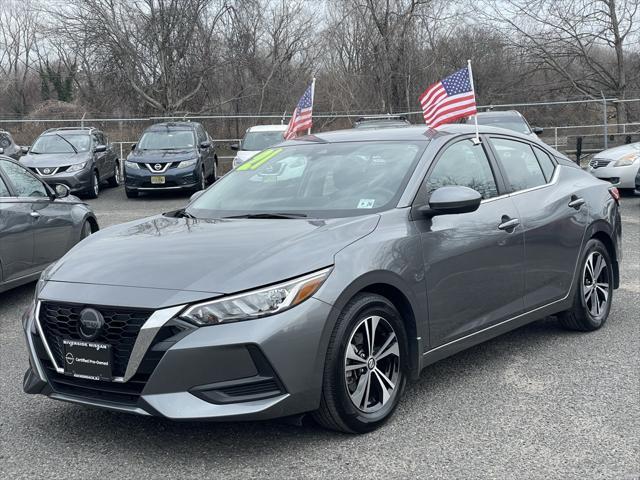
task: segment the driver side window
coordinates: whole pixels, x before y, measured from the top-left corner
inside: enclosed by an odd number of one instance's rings
[[[436,163],[426,182],[427,199],[432,192],[441,187],[457,185],[471,188],[480,193],[484,200],[498,195],[497,185],[487,156],[482,145],[476,145],[469,139],[465,139],[447,147]]]
[[[0,166],[8,177],[10,182],[14,186],[18,197],[48,197],[48,193],[42,182],[36,178],[20,165],[6,161],[0,161]]]

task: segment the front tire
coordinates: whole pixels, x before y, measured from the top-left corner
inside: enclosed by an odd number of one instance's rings
[[[114,174],[108,181],[109,186],[113,188],[118,187],[121,183],[121,173],[120,166],[119,162],[116,162],[115,165],[114,170]]]
[[[613,268],[611,259],[608,251],[603,243],[596,239],[590,239],[587,244],[581,257],[579,281],[577,282],[574,293],[574,302],[572,308],[557,315],[562,326],[570,330],[585,331],[591,331],[599,329],[605,324],[611,308],[613,291]]]
[[[90,199],[94,199],[98,198],[99,194],[99,179],[98,174],[95,170],[92,174],[91,181],[89,188],[87,192],[87,197]]]
[[[125,188],[125,191],[127,198],[134,199],[134,198],[138,198],[139,194],[140,193],[136,190],[132,190]]]
[[[376,294],[359,294],[347,304],[338,318],[329,343],[325,364],[320,409],[312,414],[316,421],[325,428],[351,433],[365,433],[376,429],[388,420],[398,405],[406,383],[407,373],[408,345],[405,327],[398,311],[388,299]]]

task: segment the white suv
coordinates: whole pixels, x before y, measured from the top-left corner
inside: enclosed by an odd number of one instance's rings
[[[251,127],[246,131],[245,135],[240,144],[232,145],[231,149],[239,151],[233,161],[233,168],[237,167],[248,160],[256,154],[263,150],[283,141],[284,139],[284,134],[287,129],[287,125],[261,125]]]

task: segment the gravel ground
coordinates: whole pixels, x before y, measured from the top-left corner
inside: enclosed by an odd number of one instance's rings
[[[299,427],[280,422],[246,423],[180,423],[92,409],[22,394],[21,381],[28,362],[19,320],[33,292],[33,284],[0,295],[0,478],[9,478],[267,478],[445,478],[640,478],[640,197],[622,198],[624,225],[624,259],[621,288],[617,291],[607,327],[589,334],[567,332],[559,328],[554,318],[544,319],[424,369],[419,380],[408,387],[406,395],[393,419],[380,430],[365,436],[350,436],[325,431],[310,423]],[[185,205],[185,197],[167,196],[126,200],[122,189],[104,191],[99,199],[91,202],[103,227]]]

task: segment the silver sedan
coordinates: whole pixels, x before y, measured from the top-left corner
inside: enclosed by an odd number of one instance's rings
[[[98,230],[98,223],[91,209],[77,198],[69,195],[69,189],[62,185],[57,185],[55,190],[48,186],[20,164],[5,156],[0,156],[0,292],[38,279],[41,272],[50,264],[60,258],[78,242],[92,233]]]
[[[608,181],[613,185],[621,189],[633,189],[635,186],[635,178],[640,169],[640,142],[636,142],[609,149],[596,154],[589,164],[588,171],[598,178]]]

